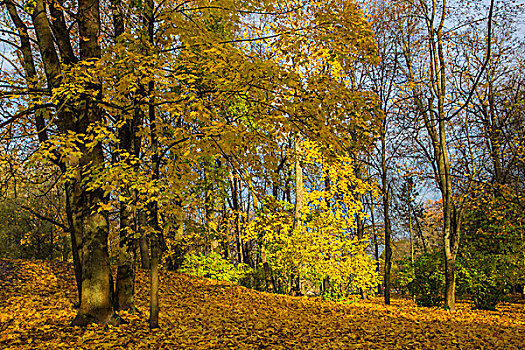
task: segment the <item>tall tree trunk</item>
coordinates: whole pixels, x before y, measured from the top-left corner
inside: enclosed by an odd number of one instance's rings
[[[161,230],[158,219],[158,200],[150,201],[148,209],[150,214],[149,220],[149,224],[152,229],[150,246],[151,252],[150,291],[150,306],[149,329],[159,328],[159,268],[162,252],[160,247],[161,237],[160,238]],[[152,182],[158,183],[160,176],[160,156],[159,152],[157,123],[155,109],[155,84],[153,80],[148,83],[148,114],[150,126],[150,138],[152,157]],[[147,0],[145,4],[144,24],[147,29],[148,40],[150,45],[153,45],[154,37],[154,0]]]
[[[302,224],[302,214],[304,198],[303,187],[303,175],[301,162],[300,135],[297,133],[295,137],[294,149],[295,155],[295,195],[294,218],[294,229],[299,228]]]
[[[78,161],[80,170],[78,181],[74,182],[73,206],[76,210],[74,220],[81,224],[83,243],[81,249],[82,275],[82,293],[81,304],[77,315],[73,322],[74,325],[86,325],[93,322],[104,324],[114,322],[111,296],[113,288],[111,281],[108,250],[108,223],[105,215],[93,209],[97,207],[105,201],[103,189],[98,188],[91,190],[86,182],[104,167],[104,157],[101,143],[98,143],[90,149],[81,144],[82,155]],[[79,47],[81,61],[100,58],[101,50],[99,45],[100,25],[99,4],[97,0],[78,0],[78,23],[80,40]],[[77,132],[86,133],[90,125],[102,122],[102,112],[90,96],[82,96],[81,111],[79,118]],[[87,82],[85,88],[98,99],[102,99],[101,84]]]
[[[224,235],[223,246],[223,250],[224,258],[229,261],[232,259],[231,254],[230,239],[231,241],[231,232],[230,217],[227,211],[226,202],[226,198],[223,198],[222,206],[223,216],[223,223],[221,229]]]
[[[134,310],[135,271],[136,249],[137,241],[135,237],[136,228],[135,211],[135,207],[133,204],[133,192],[128,188],[123,189],[125,194],[120,201],[119,215],[120,219],[118,263],[116,282],[116,308],[120,310]],[[119,155],[125,154],[132,155],[138,158],[140,147],[135,140],[137,133],[135,122],[139,119],[137,116],[140,112],[140,108],[136,107],[132,116],[121,114],[120,117],[124,123],[118,130],[119,142]],[[122,10],[122,5],[120,0],[111,0],[111,7],[114,29],[114,40],[117,41],[118,37],[124,33],[124,24]],[[136,170],[128,156],[119,162],[125,162],[129,169]]]
[[[40,12],[39,14],[33,14],[32,18],[37,32],[37,39],[41,52],[45,52],[46,56],[44,62],[46,74],[48,78],[48,87],[55,87],[58,82],[56,75],[59,74],[58,58],[53,50],[53,43],[48,40],[51,38],[51,30],[45,14],[45,9],[42,2],[36,2],[37,7]],[[19,34],[20,42],[20,49],[22,56],[22,63],[29,91],[33,91],[36,87],[38,83],[38,78],[35,65],[27,27],[24,21],[20,18],[15,5],[12,1],[8,0],[5,4],[9,14]],[[71,241],[71,246],[79,306],[81,301],[82,269],[79,253],[79,243],[82,239],[75,230],[75,226],[73,220],[73,214],[71,205],[72,189],[71,183],[69,181],[64,185],[66,205],[66,214]],[[35,112],[35,124],[37,128],[37,133],[40,144],[48,140],[46,121],[49,117],[47,110],[40,110]],[[58,159],[61,157],[57,154],[55,164],[60,168],[62,172],[66,172],[66,164]],[[38,95],[32,100],[36,104],[40,103]],[[16,186],[15,188],[15,198],[16,196]]]
[[[79,295],[80,307],[72,324],[85,325],[93,322],[105,324],[114,321],[111,299],[112,289],[107,242],[108,224],[105,215],[97,210],[100,204],[104,202],[104,192],[100,189],[90,189],[89,181],[105,166],[101,143],[88,147],[81,141],[78,145],[81,154],[62,154],[57,165],[64,171],[71,171],[66,186],[66,197],[68,201],[68,219],[71,236],[76,279],[81,281]],[[34,8],[31,14],[31,20],[35,31],[37,44],[42,58],[47,84],[49,90],[60,86],[61,72],[61,63],[78,64],[73,52],[71,42],[61,9],[55,8],[51,9],[52,24],[49,20],[46,4],[43,0],[36,0],[33,4]],[[66,106],[57,111],[54,119],[61,134],[72,133],[79,135],[88,135],[89,125],[103,123],[102,112],[93,98],[101,100],[102,89],[99,83],[85,82],[84,89],[89,92],[80,95],[78,105]],[[100,28],[99,4],[97,0],[79,0],[76,20],[78,25],[80,61],[99,59],[101,53],[99,44]],[[35,116],[39,141],[44,142],[47,138],[44,115],[38,112]],[[21,34],[21,48],[25,64],[29,69],[31,48],[26,42],[27,26],[26,31]],[[13,3],[9,2],[5,4],[17,28],[24,29],[17,21],[18,17]],[[30,90],[35,82],[30,71],[26,71]],[[60,59],[56,49],[60,50]]]
[[[159,328],[159,290],[160,286],[159,277],[159,268],[161,256],[161,252],[159,240],[158,232],[154,232],[151,236],[151,259],[150,282],[150,304],[149,329]],[[155,220],[152,215],[152,225],[158,224],[157,220]]]
[[[75,229],[76,225],[74,224],[73,215],[73,211],[71,206],[72,190],[72,186],[69,180],[65,185],[66,209],[66,213],[70,234],[71,243],[71,247],[73,262],[75,277],[77,287],[78,303],[79,307],[81,303],[82,283],[82,266],[80,258],[80,245],[81,237],[79,233]]]
[[[377,235],[375,222],[374,207],[372,203],[371,202],[370,209],[370,213],[373,236],[374,252],[374,257],[376,261],[376,271],[378,274],[380,270],[379,251],[379,244]],[[378,283],[377,288],[377,293],[378,295],[382,294],[382,288],[381,283]]]
[[[135,274],[136,246],[137,241],[134,237],[135,232],[134,219],[133,213],[134,209],[129,203],[121,203],[120,212],[120,222],[119,253],[119,258],[117,270],[116,285],[116,306],[118,310],[134,310]]]
[[[303,175],[301,160],[300,135],[298,132],[295,135],[294,144],[295,166],[295,195],[294,218],[293,229],[296,230],[301,228],[302,224],[302,214],[304,202]],[[300,281],[299,268],[291,275],[292,291],[298,294],[300,293]]]
[[[413,267],[414,264],[414,236],[412,218],[412,212],[413,214],[412,205],[412,190],[414,186],[413,178],[414,177],[410,176],[406,179],[407,199],[407,210],[409,222],[409,232],[410,254],[410,260]]]
[[[150,262],[151,266],[150,275],[150,309],[149,326],[151,329],[159,327],[158,316],[159,318],[159,268],[161,256],[160,241],[160,228],[158,220],[158,201],[152,201],[148,208],[150,213],[149,224],[153,231],[150,238],[151,259]],[[150,103],[149,109],[151,141],[153,154],[152,159],[153,173],[152,180],[156,182],[158,181],[160,176],[157,133],[156,128],[154,105]],[[154,83],[150,81],[148,89],[151,95],[154,93]]]
[[[357,212],[355,216],[356,220],[357,232],[357,237],[359,240],[363,240],[365,236],[364,227],[365,229],[365,223],[363,217]],[[356,165],[355,169],[356,173],[356,179],[362,179],[362,165],[360,161],[358,155],[355,158]],[[360,288],[360,294],[362,299],[368,299],[367,289]],[[363,197],[362,193],[357,195],[357,200],[362,203],[363,201]]]
[[[213,165],[211,161],[205,160],[203,166],[204,170],[205,194],[205,223],[207,230],[207,234],[209,242],[209,246],[210,252],[214,253],[218,253],[219,243],[218,234],[217,229],[218,227],[216,219],[215,210],[215,202],[213,196],[214,189],[213,182],[214,182],[213,175]]]
[[[462,216],[462,206],[455,202],[452,193],[452,180],[446,134],[446,122],[456,116],[468,106],[480,80],[482,73],[486,70],[491,56],[492,34],[492,20],[495,1],[491,0],[488,14],[486,52],[484,62],[475,79],[464,103],[453,112],[447,113],[445,109],[447,96],[446,91],[447,83],[446,79],[447,69],[444,35],[445,23],[450,12],[446,0],[443,0],[439,5],[436,1],[428,2],[421,0],[410,10],[416,10],[418,18],[422,19],[427,38],[425,47],[428,51],[428,67],[424,81],[416,81],[414,74],[412,47],[403,37],[403,53],[406,63],[407,80],[412,90],[412,98],[417,111],[423,120],[432,144],[434,173],[439,186],[443,203],[443,245],[444,249],[446,289],[445,296],[445,307],[451,311],[455,311],[455,261],[458,249]],[[429,95],[425,95],[420,89],[424,85],[428,86]]]
[[[135,270],[136,261],[137,239],[135,236],[138,230],[135,201],[134,197],[136,193],[128,187],[123,189],[124,194],[120,202],[119,214],[120,218],[119,243],[117,276],[116,291],[116,307],[120,310],[134,310]],[[140,151],[140,139],[137,138],[136,122],[142,118],[135,116],[140,112],[136,109],[133,118],[127,118],[123,126],[119,129],[120,149],[129,155],[138,159]],[[131,171],[137,171],[137,165],[133,165],[131,158],[120,159],[120,161],[126,163]]]
[[[234,174],[232,183],[233,187],[233,191],[232,192],[233,196],[232,201],[233,199],[233,207],[235,218],[235,225],[236,241],[238,261],[240,263],[245,263],[244,249],[241,234],[240,209],[239,197],[240,195],[238,180],[236,174]]]
[[[390,193],[387,175],[388,170],[386,162],[386,145],[385,134],[386,132],[384,122],[383,120],[383,129],[381,133],[381,177],[382,185],[381,183],[383,205],[384,223],[385,255],[384,278],[384,300],[386,305],[390,305],[391,301],[391,267],[392,263],[391,232],[390,209]]]
[[[329,171],[328,169],[323,169],[325,178],[324,183],[324,189],[325,193],[329,193],[331,189],[331,184],[330,180]],[[329,292],[330,288],[330,277],[326,275],[323,279],[321,286],[321,292],[325,294]],[[330,211],[331,205],[330,200],[327,195],[325,199],[326,206]],[[328,261],[329,259],[330,261],[330,256],[326,256],[324,259]]]
[[[150,263],[149,246],[147,237],[144,231],[144,227],[146,226],[146,216],[143,210],[139,210],[137,216],[137,225],[139,228],[140,233],[139,244],[139,250],[141,258],[141,269],[150,269]]]

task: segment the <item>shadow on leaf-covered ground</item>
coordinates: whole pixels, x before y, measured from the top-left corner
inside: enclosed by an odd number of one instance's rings
[[[394,299],[393,305],[386,307],[378,297],[348,305],[322,301],[317,298],[293,297],[263,293],[218,281],[198,279],[182,274],[167,272],[162,275],[160,329],[151,331],[147,326],[148,304],[148,273],[139,270],[137,284],[137,315],[121,314],[129,323],[116,327],[90,326],[84,329],[68,326],[75,313],[73,303],[77,300],[72,267],[66,264],[35,261],[16,261],[0,262],[0,348],[17,349],[297,349],[521,349],[525,343],[525,308],[523,304],[509,303],[501,304],[495,312],[472,310],[467,303],[459,303],[457,312],[453,314],[437,308],[419,308],[409,300],[402,298]]]

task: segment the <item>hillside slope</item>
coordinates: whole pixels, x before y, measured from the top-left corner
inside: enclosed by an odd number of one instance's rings
[[[76,299],[72,267],[64,264],[35,261],[0,261],[0,348],[15,349],[251,349],[473,349],[520,349],[525,345],[525,309],[523,304],[507,304],[500,306],[498,312],[472,311],[467,304],[460,304],[456,315],[439,309],[419,308],[409,301],[397,299],[391,307],[382,306],[379,298],[350,305],[345,305],[300,297],[290,297],[258,292],[226,283],[199,279],[176,273],[164,273],[162,277],[160,330],[150,331],[147,326],[147,272],[138,272],[137,304],[140,315],[121,315],[130,323],[115,327],[89,326],[86,330],[68,326],[75,313],[73,305]]]

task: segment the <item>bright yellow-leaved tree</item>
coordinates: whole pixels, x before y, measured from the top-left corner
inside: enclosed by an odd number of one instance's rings
[[[247,228],[248,237],[261,237],[270,266],[276,274],[282,291],[288,291],[286,286],[290,284],[290,271],[299,276],[305,281],[304,285],[316,290],[325,282],[325,292],[340,299],[362,288],[368,288],[377,283],[378,277],[373,259],[366,251],[368,244],[367,239],[357,239],[355,219],[357,215],[362,215],[362,205],[357,195],[375,191],[374,186],[356,178],[353,164],[350,156],[339,156],[334,159],[327,159],[317,143],[306,140],[301,143],[304,165],[308,172],[307,183],[304,187],[304,205],[302,211],[302,224],[294,227],[293,204],[269,197],[257,217]]]

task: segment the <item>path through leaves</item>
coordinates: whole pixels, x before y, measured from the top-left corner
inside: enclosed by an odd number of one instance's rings
[[[164,273],[162,278],[160,330],[150,331],[147,326],[147,272],[139,272],[137,304],[140,315],[121,315],[130,323],[115,327],[90,326],[85,329],[68,326],[75,313],[72,305],[76,300],[72,267],[64,264],[35,261],[0,261],[0,348],[17,349],[296,349],[520,349],[525,343],[525,305],[517,302],[500,305],[497,312],[471,310],[469,305],[460,303],[458,312],[454,315],[440,309],[418,308],[409,300],[395,299],[391,307],[382,306],[380,298],[348,305],[326,302],[315,298],[291,297],[262,293],[226,283],[199,279],[176,273]]]

